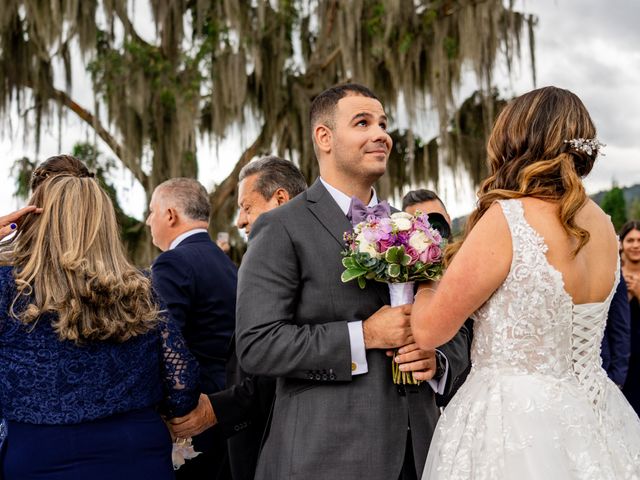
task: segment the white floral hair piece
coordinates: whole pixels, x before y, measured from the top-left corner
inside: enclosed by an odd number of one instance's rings
[[[599,151],[607,145],[603,143],[598,140],[596,137],[589,139],[581,138],[577,138],[568,140],[564,140],[564,143],[569,143],[573,149],[582,151],[591,156],[594,152],[606,156]]]

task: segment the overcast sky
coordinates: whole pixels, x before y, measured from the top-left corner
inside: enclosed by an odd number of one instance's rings
[[[589,194],[609,188],[614,179],[622,187],[640,182],[640,27],[640,2],[632,0],[518,0],[515,9],[538,15],[536,34],[537,86],[554,85],[572,90],[583,100],[596,124],[599,138],[608,145],[604,150],[606,156],[599,158],[593,171],[585,182]],[[205,144],[199,145],[200,180],[209,188],[226,177],[242,150],[251,140],[236,132],[216,148]],[[3,179],[0,191],[0,215],[20,205],[12,196],[14,181],[9,176],[9,169],[14,159],[25,155],[35,157],[34,146],[24,145],[22,128],[14,122],[12,132],[5,127],[0,138],[0,175]],[[509,77],[504,66],[498,66],[495,78],[503,96],[507,98],[533,89],[528,51],[524,48],[522,59]],[[473,207],[475,193],[465,182],[449,178],[439,188],[453,216],[466,215]],[[113,178],[119,187],[125,209],[140,219],[145,209],[140,189],[125,171]],[[83,124],[70,114],[63,124],[61,150],[68,152],[76,141],[84,139],[92,142],[93,136]],[[56,126],[44,133],[39,158],[44,159],[59,152],[58,130]],[[73,93],[83,105],[91,106],[93,102],[86,80],[76,79]],[[463,99],[476,88],[469,82],[461,88],[459,97]]]

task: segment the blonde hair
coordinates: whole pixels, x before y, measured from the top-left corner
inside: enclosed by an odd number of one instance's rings
[[[570,91],[553,87],[545,87],[527,93],[509,102],[497,119],[490,136],[487,148],[490,175],[482,184],[478,193],[477,207],[467,220],[463,239],[450,245],[445,253],[445,264],[451,260],[472,228],[497,199],[532,197],[559,202],[559,218],[567,234],[575,238],[577,243],[572,253],[576,255],[589,240],[589,232],[575,224],[575,217],[588,199],[581,180],[592,170],[598,150],[588,152],[573,147],[566,141],[578,138],[595,138],[596,130],[588,112],[579,98]]]
[[[57,314],[52,324],[60,339],[78,342],[85,340],[112,340],[122,342],[152,329],[157,322],[159,311],[153,298],[150,281],[127,261],[121,241],[113,206],[108,196],[93,178],[82,178],[64,174],[48,178],[34,192],[30,203],[43,208],[42,214],[28,217],[12,245],[12,252],[16,284],[18,293],[11,308],[12,313],[25,324],[35,323],[41,315],[48,312]],[[13,308],[26,303],[26,307],[16,314]]]

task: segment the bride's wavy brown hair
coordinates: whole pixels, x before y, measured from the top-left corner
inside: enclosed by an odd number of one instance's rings
[[[463,239],[450,245],[445,252],[445,263],[450,262],[464,240],[475,225],[496,200],[529,197],[533,197],[557,202],[560,208],[559,217],[565,231],[576,240],[577,244],[572,253],[576,255],[589,239],[589,232],[575,224],[575,216],[588,199],[581,180],[591,171],[597,154],[597,149],[589,153],[571,147],[567,140],[580,138],[591,139],[596,137],[596,129],[588,112],[579,98],[570,91],[553,87],[544,87],[527,93],[509,102],[498,117],[489,138],[487,149],[490,175],[480,186],[476,208],[467,220]]]
[[[153,298],[150,281],[127,261],[123,248],[113,206],[108,196],[93,178],[63,174],[50,177],[35,189],[29,203],[43,208],[41,215],[30,215],[21,227],[12,245],[12,252],[16,284],[18,292],[11,309],[14,315],[27,325],[36,322],[43,313],[50,312],[57,314],[52,324],[60,339],[78,342],[86,340],[111,340],[121,342],[149,331],[156,325],[159,311]],[[18,303],[23,306],[22,299],[27,304],[16,313]]]

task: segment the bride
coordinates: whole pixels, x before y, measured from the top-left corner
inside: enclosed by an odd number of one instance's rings
[[[441,416],[429,453],[422,479],[598,479],[640,479],[640,420],[601,367],[600,348],[608,307],[619,280],[618,242],[610,220],[586,194],[581,181],[591,170],[600,147],[592,120],[579,98],[569,91],[548,86],[528,93],[510,102],[497,119],[488,143],[490,175],[480,188],[477,208],[468,220],[465,238],[447,251],[450,264],[437,289],[430,286],[418,292],[411,319],[414,337],[422,349],[433,349],[449,340],[469,315],[475,319],[471,374]]]

